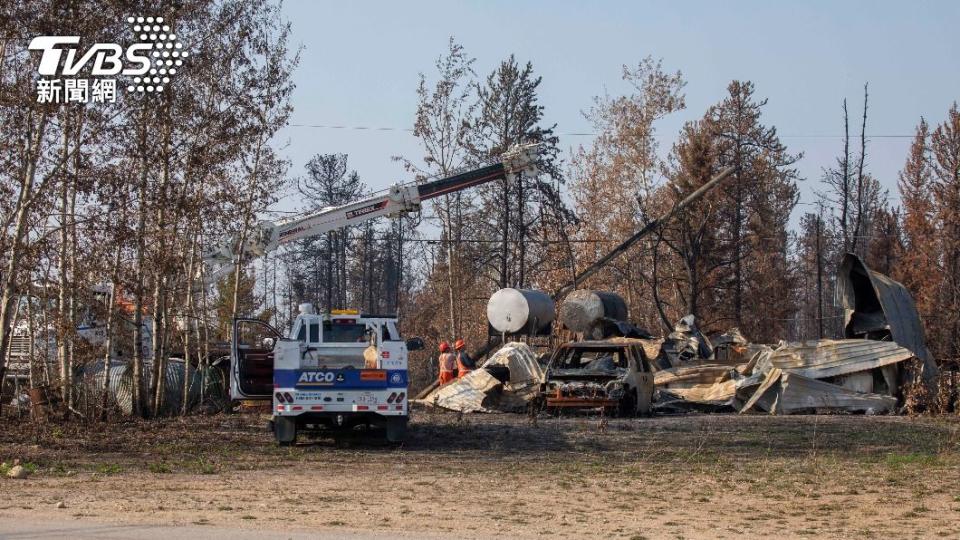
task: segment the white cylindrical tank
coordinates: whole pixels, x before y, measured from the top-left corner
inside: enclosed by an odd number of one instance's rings
[[[532,333],[553,321],[555,316],[555,305],[550,296],[541,291],[525,289],[505,288],[493,294],[488,301],[487,310],[488,320],[493,328],[499,332],[506,333]]]
[[[586,290],[576,290],[567,295],[560,308],[560,320],[566,327],[575,332],[591,332],[595,325],[602,319],[607,319],[621,321],[626,321],[628,313],[626,304],[622,297],[615,293],[610,292]]]

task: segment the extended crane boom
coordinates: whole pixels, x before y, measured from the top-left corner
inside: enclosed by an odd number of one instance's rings
[[[262,221],[254,226],[243,243],[241,252],[261,256],[282,244],[297,240],[312,237],[383,216],[394,217],[418,211],[423,201],[524,172],[535,175],[540,144],[518,145],[501,155],[497,162],[426,183],[395,184],[386,191],[342,206],[324,208],[306,215],[276,222]],[[237,247],[240,242],[234,238],[218,248],[204,254],[204,261],[212,268],[205,278],[207,282],[214,282],[230,272],[238,258]]]

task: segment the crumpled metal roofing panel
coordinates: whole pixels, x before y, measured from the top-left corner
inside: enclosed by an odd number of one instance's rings
[[[856,312],[867,311],[868,318],[870,310],[862,307],[873,305],[873,299],[858,297],[854,279],[867,279],[879,304],[893,340],[898,344],[912,351],[924,364],[923,374],[926,381],[931,381],[937,376],[937,367],[926,345],[921,320],[912,297],[907,289],[900,283],[887,276],[871,270],[854,254],[848,253],[844,257],[838,270],[838,299],[844,309],[844,325],[847,337],[853,337],[850,328],[850,322]],[[865,294],[861,288],[860,295]]]
[[[462,378],[438,388],[434,393],[423,400],[427,403],[455,411],[468,412],[487,411],[485,400],[494,392],[501,387],[501,383],[486,370],[480,369],[472,371]]]
[[[544,376],[543,370],[529,346],[525,343],[511,342],[501,348],[478,369],[472,371],[464,377],[441,386],[418,402],[462,412],[494,412],[500,410],[511,410],[521,407],[535,395]],[[504,385],[484,368],[503,365],[509,369],[510,379]]]
[[[533,382],[538,383],[543,382],[544,372],[535,355],[527,344],[520,342],[512,342],[505,345],[484,363],[482,367],[487,367],[501,365],[510,369],[510,384],[520,384]]]
[[[868,370],[904,361],[914,357],[913,352],[893,342],[859,339],[846,340],[822,340],[788,344],[773,351],[769,358],[773,366],[780,368],[805,377],[820,379]]]

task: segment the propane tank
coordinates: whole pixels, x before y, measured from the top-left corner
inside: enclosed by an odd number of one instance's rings
[[[488,321],[495,330],[502,333],[533,333],[552,322],[555,316],[555,305],[550,296],[541,291],[526,289],[504,288],[493,294],[488,301],[487,310]]]
[[[585,290],[576,290],[567,295],[560,308],[560,320],[564,326],[575,332],[586,333],[592,332],[598,323],[605,319],[620,321],[626,321],[628,314],[626,303],[620,295],[612,292]]]

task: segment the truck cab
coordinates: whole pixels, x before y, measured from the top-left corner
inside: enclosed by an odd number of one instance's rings
[[[272,400],[274,434],[281,446],[295,443],[298,431],[313,428],[344,430],[363,424],[385,427],[388,440],[395,441],[403,439],[408,417],[408,383],[407,360],[408,350],[422,348],[422,340],[415,338],[407,342],[402,339],[394,316],[362,315],[356,310],[335,310],[328,314],[316,314],[311,304],[303,304],[287,338],[264,322],[253,319],[238,319],[234,323],[231,370],[231,398],[245,400]]]

